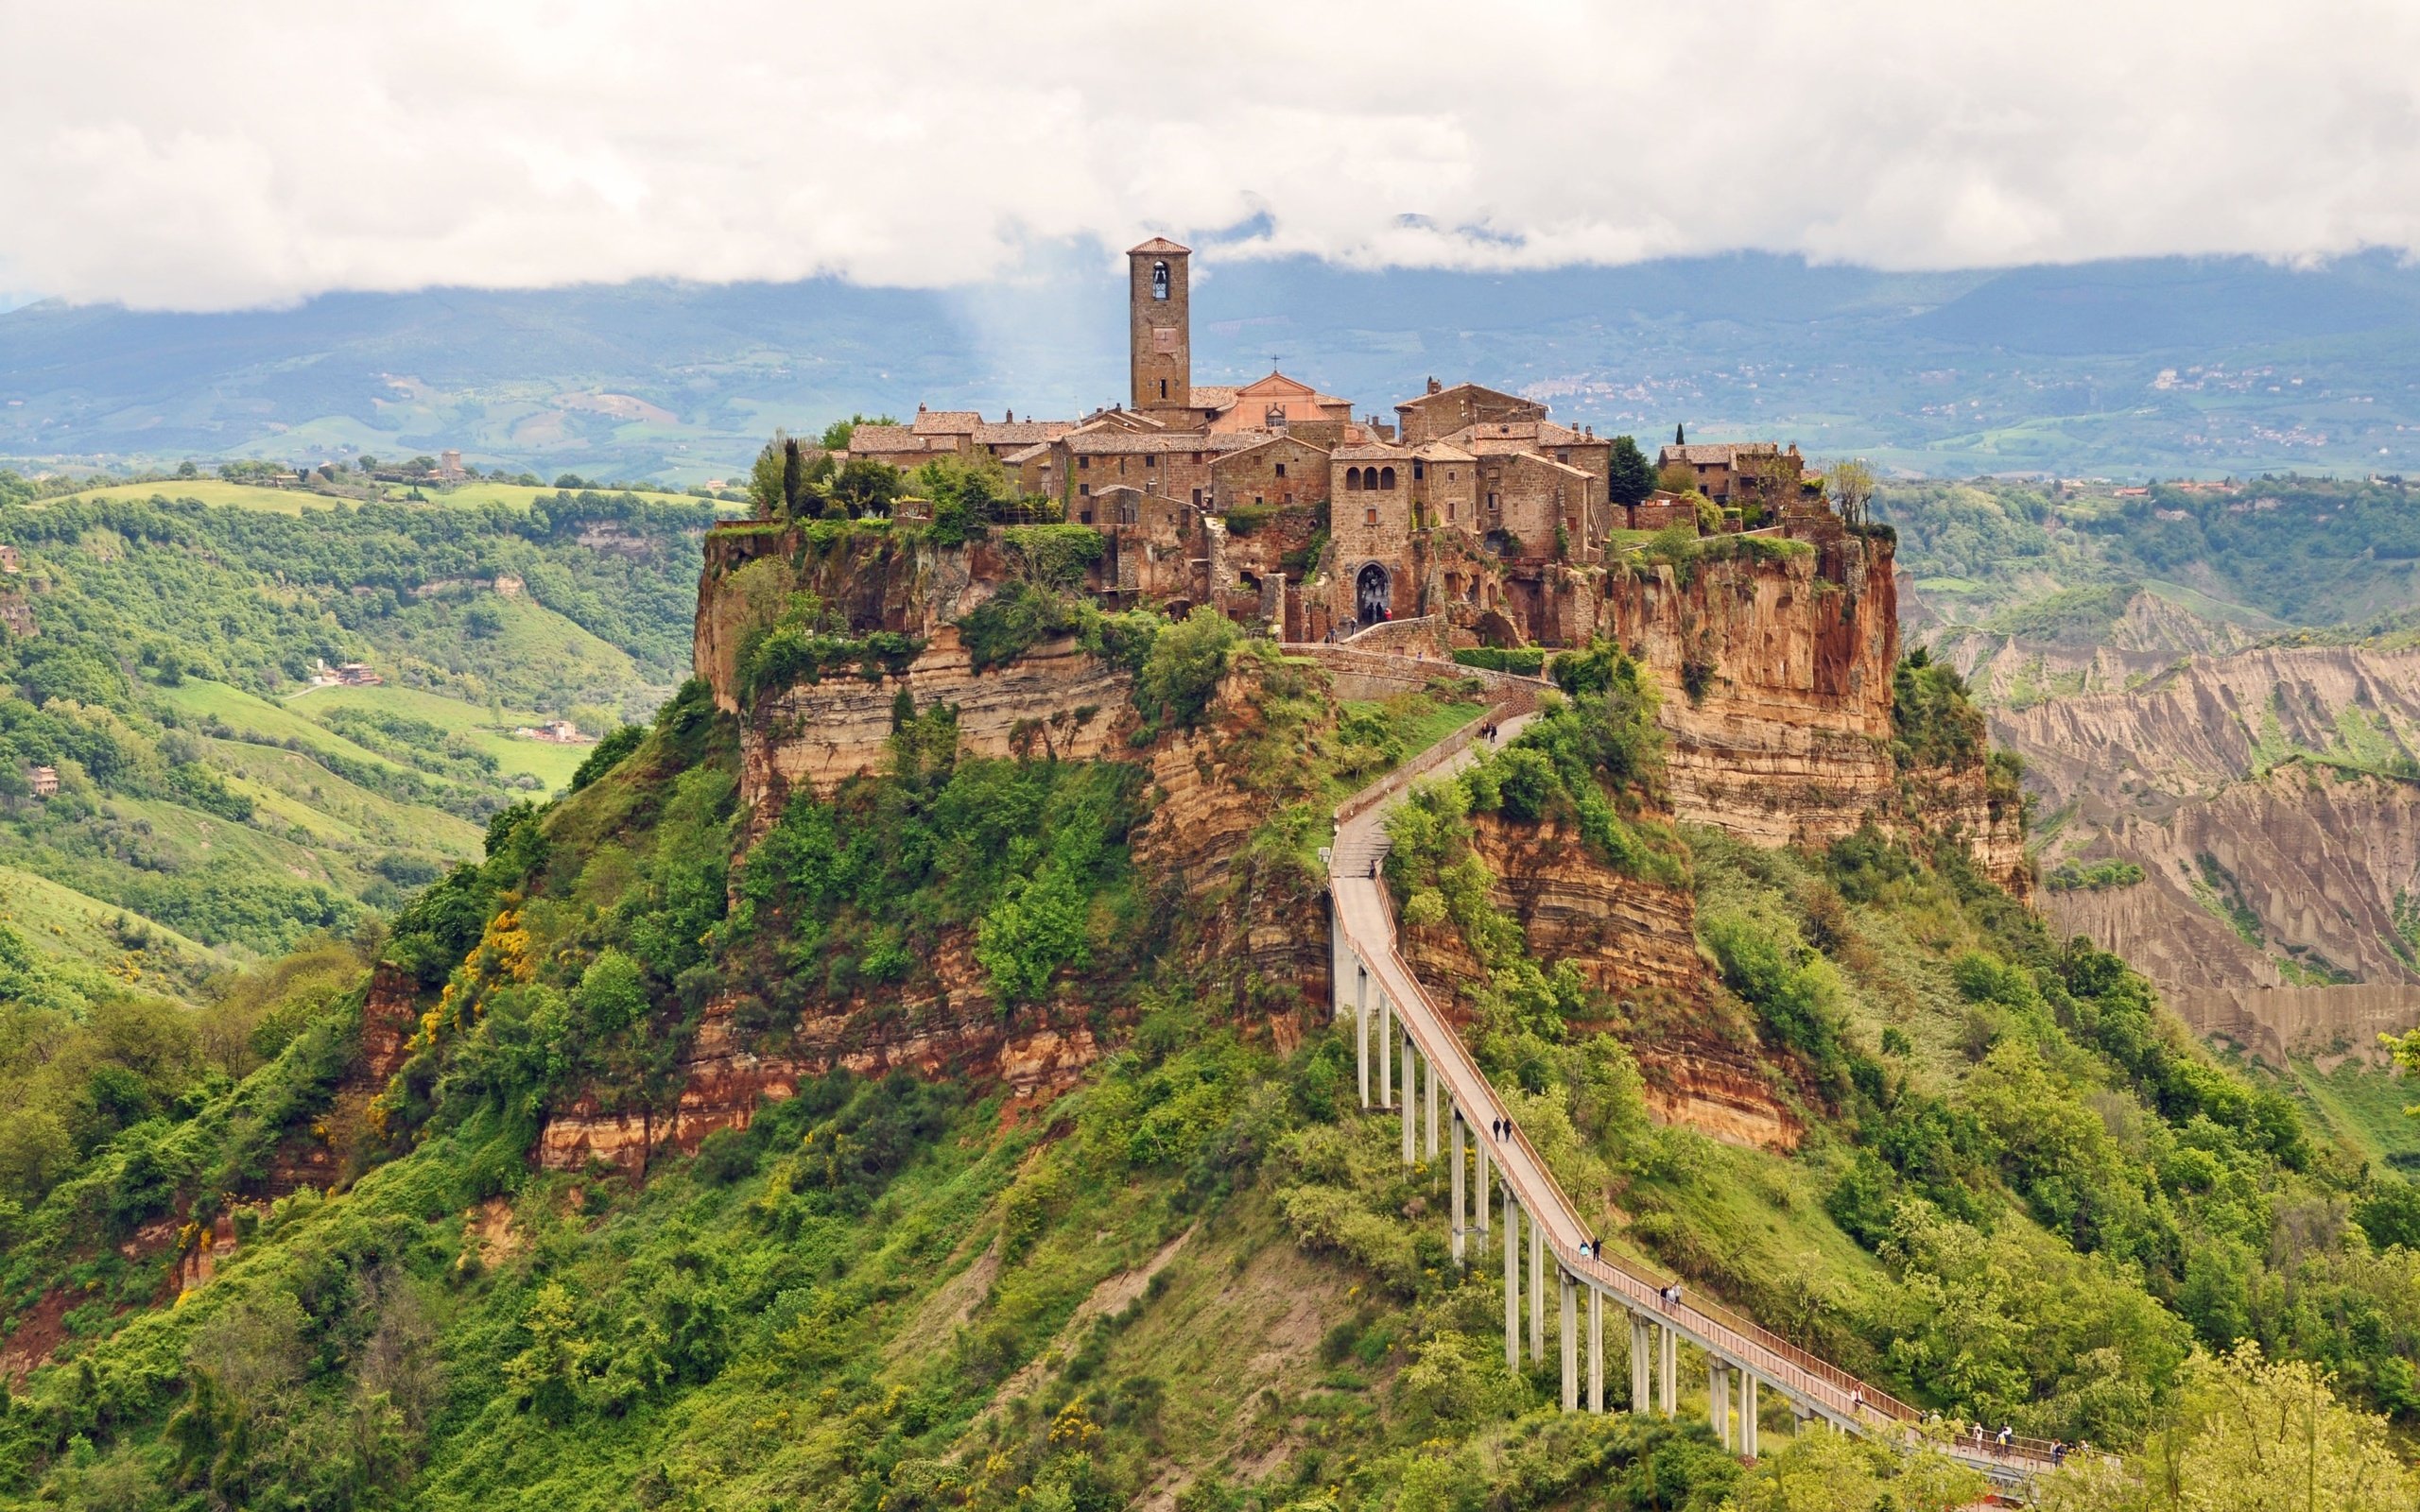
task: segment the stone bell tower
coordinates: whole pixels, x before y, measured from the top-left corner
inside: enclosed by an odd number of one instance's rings
[[[1130,249],[1130,290],[1132,408],[1142,412],[1190,407],[1190,370],[1188,272],[1189,249],[1167,239],[1155,237]]]

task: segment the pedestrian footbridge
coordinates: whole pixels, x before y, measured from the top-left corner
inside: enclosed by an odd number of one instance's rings
[[[1458,1267],[1497,1253],[1504,1276],[1504,1349],[1508,1369],[1544,1361],[1550,1332],[1559,1354],[1563,1410],[1607,1411],[1604,1338],[1608,1313],[1628,1334],[1627,1410],[1676,1415],[1680,1349],[1685,1344],[1706,1370],[1708,1415],[1718,1438],[1743,1457],[1756,1457],[1762,1395],[1786,1399],[1802,1432],[1815,1425],[1912,1444],[1923,1431],[1919,1412],[1670,1279],[1626,1260],[1582,1251],[1601,1230],[1578,1211],[1472,1058],[1449,1019],[1399,954],[1391,901],[1376,872],[1389,846],[1382,821],[1387,806],[1419,778],[1443,775],[1478,757],[1488,725],[1509,740],[1535,706],[1535,692],[1496,679],[1495,708],[1426,755],[1340,806],[1328,864],[1334,951],[1334,1012],[1353,1022],[1362,1108],[1400,1111],[1402,1161],[1443,1162],[1450,1190],[1451,1251]],[[1941,1447],[2020,1498],[2032,1477],[2052,1468],[2052,1444],[2020,1437],[2007,1445],[1966,1438]]]

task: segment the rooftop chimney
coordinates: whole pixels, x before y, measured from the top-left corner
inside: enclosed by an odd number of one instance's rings
[[[1426,380],[1426,393],[1435,394],[1442,390],[1442,386],[1439,380],[1433,376],[1429,376]]]

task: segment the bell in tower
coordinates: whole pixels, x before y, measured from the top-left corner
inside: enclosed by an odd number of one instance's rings
[[[1130,249],[1130,287],[1132,407],[1138,412],[1183,410],[1191,407],[1188,276],[1189,249],[1171,241],[1156,237]]]

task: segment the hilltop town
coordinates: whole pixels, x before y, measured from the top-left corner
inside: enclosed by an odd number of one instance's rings
[[[1421,618],[1452,644],[1563,645],[1586,640],[1596,613],[1576,569],[1603,563],[1624,544],[1681,523],[1694,533],[1754,533],[1837,542],[1842,529],[1794,444],[1686,442],[1678,433],[1651,465],[1631,439],[1554,422],[1546,404],[1475,383],[1428,384],[1386,419],[1282,371],[1241,386],[1195,385],[1192,368],[1188,248],[1156,236],[1128,251],[1131,392],[1127,404],[1066,421],[923,408],[907,423],[857,423],[832,465],[862,460],[910,472],[937,461],[997,463],[1024,500],[1040,500],[1062,521],[1093,526],[1105,541],[1096,590],[1112,602],[1152,602],[1178,611],[1207,604],[1296,642],[1337,640],[1382,624]]]

